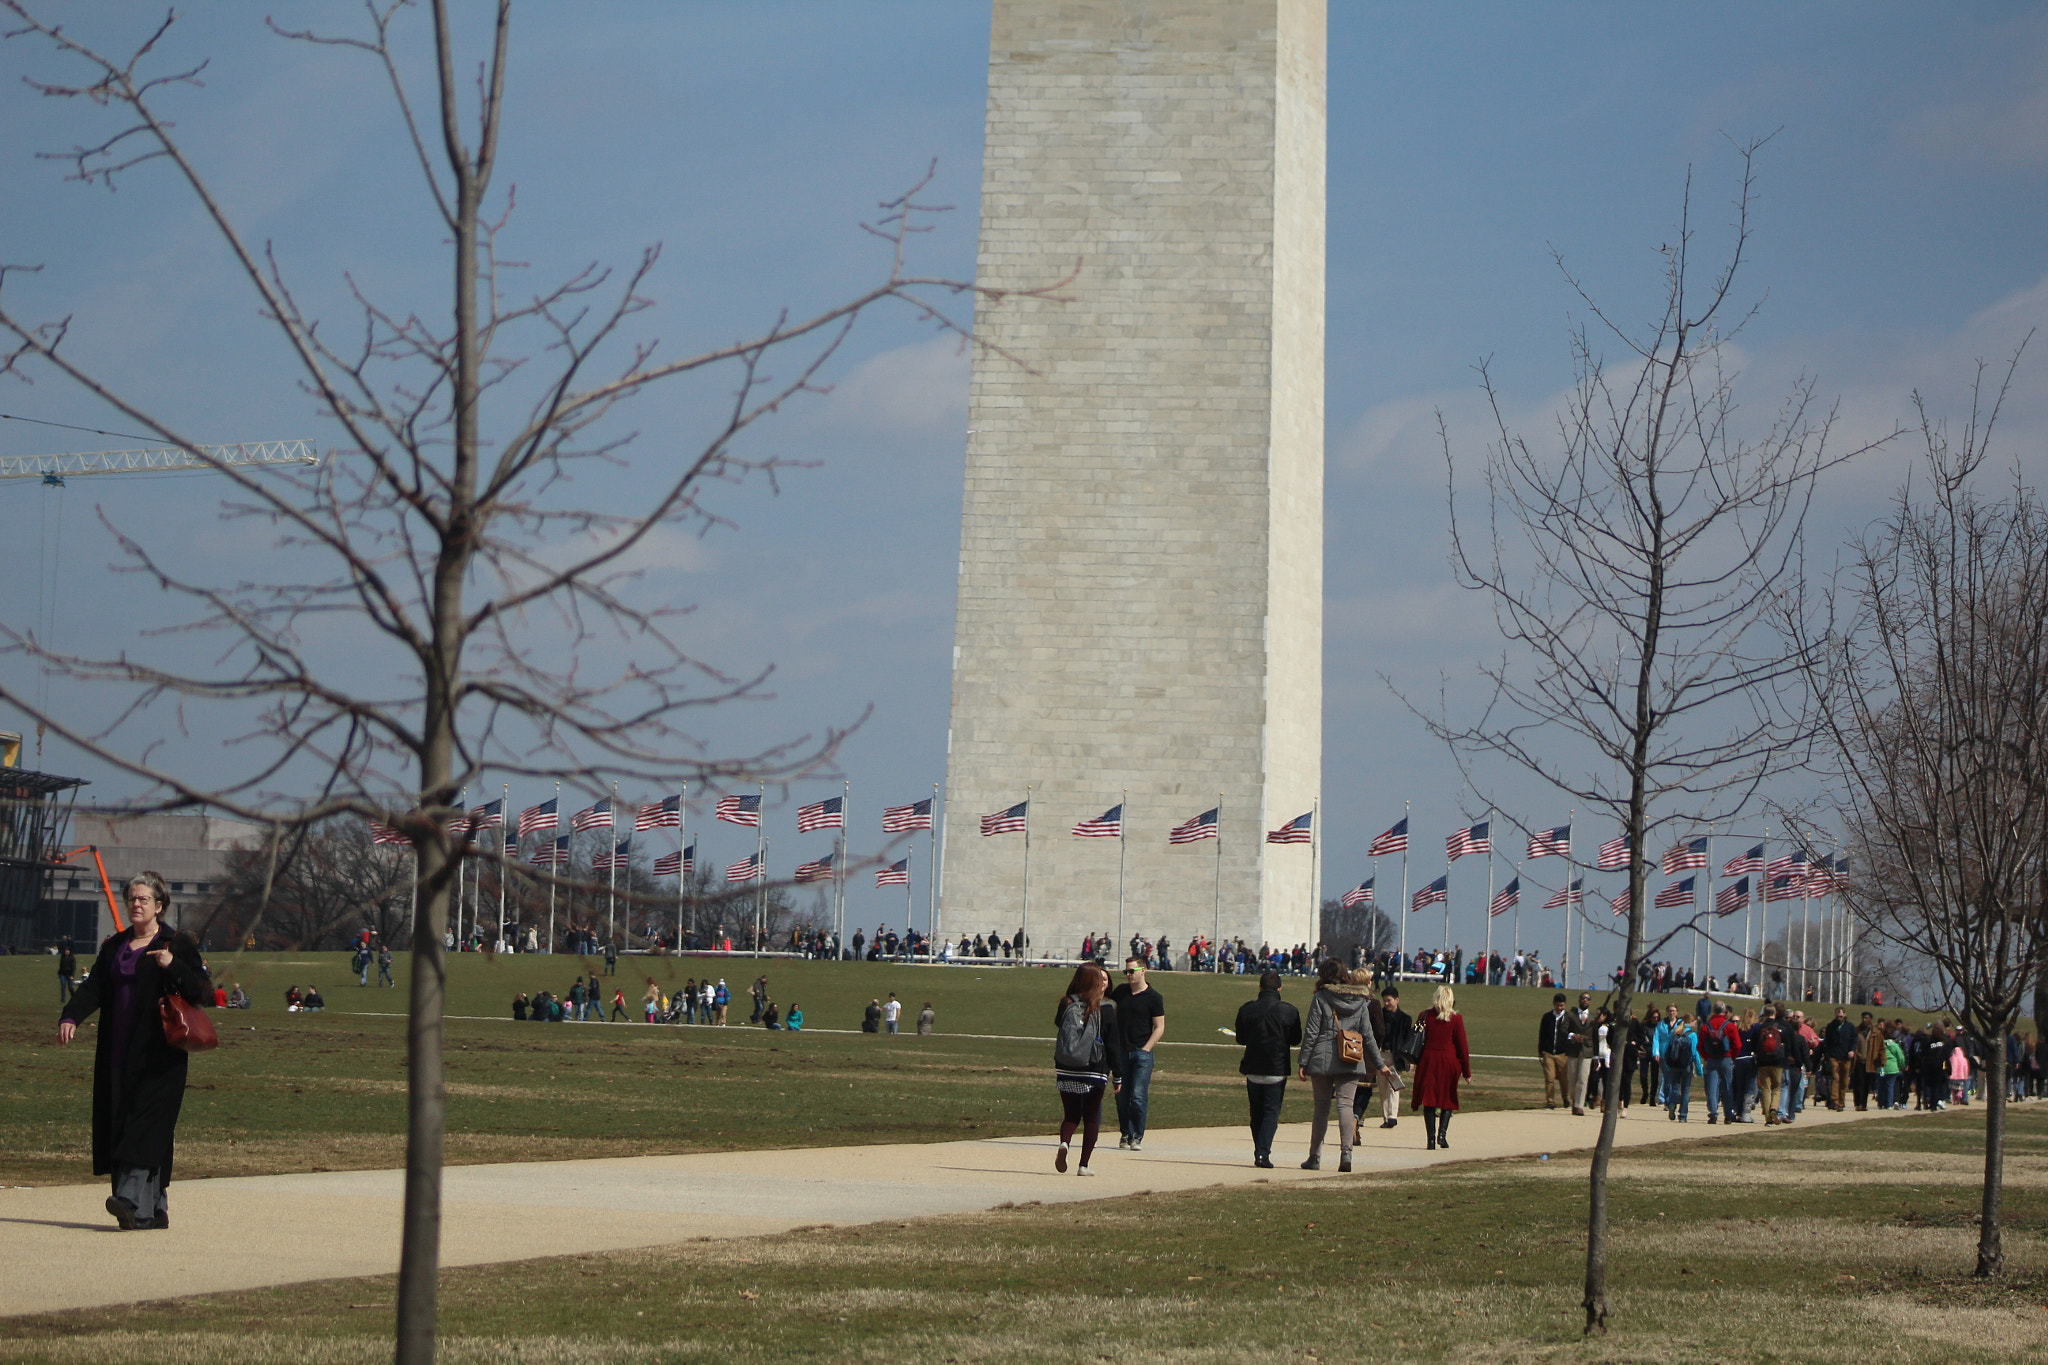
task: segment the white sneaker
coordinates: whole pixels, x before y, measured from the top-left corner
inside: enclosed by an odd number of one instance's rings
[[[1133,1152],[1138,1152],[1142,1150],[1142,1142],[1134,1140],[1128,1143],[1126,1150]]]
[[[1075,1170],[1076,1176],[1093,1176],[1095,1173],[1086,1165],[1078,1165]]]

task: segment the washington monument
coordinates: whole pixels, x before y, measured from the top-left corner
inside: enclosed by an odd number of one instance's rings
[[[1075,955],[1085,934],[1168,936],[1178,954],[1195,934],[1285,946],[1317,940],[1311,845],[1265,843],[1265,834],[1312,810],[1319,797],[1321,740],[1326,18],[1323,0],[994,0],[977,282],[1000,290],[1074,277],[1057,298],[1012,298],[978,305],[976,331],[1004,355],[983,351],[973,363],[949,744],[941,925],[948,934],[1028,931],[1034,955]],[[1029,832],[981,836],[979,818],[1028,800]],[[1220,838],[1169,844],[1168,831],[1214,808]],[[1069,833],[1122,803],[1124,843]]]

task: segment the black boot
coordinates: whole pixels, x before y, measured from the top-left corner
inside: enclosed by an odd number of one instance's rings
[[[1437,1110],[1436,1146],[1442,1149],[1448,1149],[1447,1130],[1452,1111],[1445,1109]]]
[[[1436,1117],[1437,1111],[1433,1108],[1424,1108],[1423,1113],[1425,1124],[1426,1150],[1433,1150],[1437,1147],[1436,1126]]]

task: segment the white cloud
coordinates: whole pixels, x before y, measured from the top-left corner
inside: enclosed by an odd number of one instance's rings
[[[944,335],[881,353],[862,362],[835,386],[827,405],[828,421],[853,423],[874,430],[910,435],[955,435],[965,432],[971,354],[962,339]]]
[[[1974,97],[1921,110],[1901,122],[1899,138],[1907,148],[1937,160],[2018,169],[2048,169],[2048,38],[2035,23],[2036,32],[2014,36],[2017,58],[2003,78],[1994,77]]]

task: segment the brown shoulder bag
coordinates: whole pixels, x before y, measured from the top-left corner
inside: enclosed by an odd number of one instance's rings
[[[203,1009],[192,1004],[175,990],[162,997],[160,1008],[165,1041],[172,1047],[188,1053],[202,1052],[216,1048],[219,1043],[218,1034],[210,1018]]]

